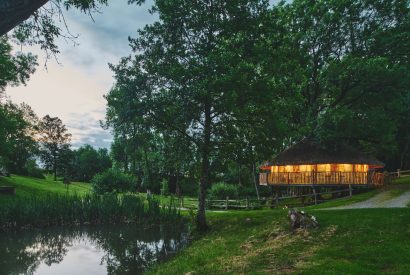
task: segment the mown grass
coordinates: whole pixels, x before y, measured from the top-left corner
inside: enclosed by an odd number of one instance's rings
[[[41,195],[46,193],[63,194],[67,193],[80,195],[90,193],[91,191],[91,185],[88,183],[74,182],[70,184],[68,188],[60,181],[54,181],[51,179],[39,179],[35,178],[13,175],[10,177],[0,177],[0,186],[12,186],[16,187],[16,196],[21,197],[36,195]]]
[[[169,262],[155,267],[151,270],[151,274],[200,274],[271,274],[288,272],[298,274],[379,274],[387,271],[405,274],[410,268],[410,243],[405,240],[410,240],[410,211],[406,209],[356,209],[358,210],[320,211],[311,211],[317,218],[321,225],[318,230],[290,232],[285,210],[240,211],[224,213],[208,213],[211,230],[206,234],[201,236]]]

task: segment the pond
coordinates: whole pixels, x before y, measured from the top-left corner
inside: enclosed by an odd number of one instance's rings
[[[90,275],[97,274],[141,274],[155,263],[164,261],[186,246],[188,238],[186,228],[182,226],[154,226],[147,228],[142,228],[137,225],[104,226],[93,226],[41,229],[2,233],[0,235],[0,274],[73,274],[77,275],[84,274]]]

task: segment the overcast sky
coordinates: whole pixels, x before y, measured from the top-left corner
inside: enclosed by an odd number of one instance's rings
[[[72,34],[79,34],[77,41],[79,45],[75,46],[60,39],[58,43],[61,52],[58,56],[61,66],[54,60],[49,60],[47,64],[47,71],[44,67],[45,58],[44,53],[35,48],[25,47],[22,51],[31,51],[38,55],[39,67],[26,86],[6,88],[6,95],[14,102],[19,103],[24,102],[31,106],[37,114],[41,117],[47,114],[61,118],[73,135],[72,143],[75,148],[83,144],[89,144],[95,147],[104,147],[109,148],[112,138],[111,134],[100,127],[99,120],[104,119],[105,111],[105,101],[103,97],[113,85],[113,78],[107,64],[112,63],[117,64],[120,58],[131,53],[127,40],[128,36],[135,37],[138,29],[154,21],[157,16],[149,14],[148,10],[151,6],[151,0],[142,6],[128,5],[126,0],[110,1],[110,6],[101,8],[101,13],[93,15],[95,22],[88,16],[74,10],[64,13]]]

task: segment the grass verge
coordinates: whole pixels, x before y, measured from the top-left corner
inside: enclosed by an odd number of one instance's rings
[[[208,213],[211,230],[206,234],[201,236],[169,262],[155,267],[151,270],[151,274],[270,274],[280,273],[313,274],[379,274],[384,272],[405,273],[410,269],[410,243],[402,240],[410,240],[410,211],[406,209],[356,209],[352,210],[328,211],[309,211],[317,217],[321,225],[320,229],[309,231],[299,231],[293,234],[289,230],[285,210],[242,211],[223,213]]]

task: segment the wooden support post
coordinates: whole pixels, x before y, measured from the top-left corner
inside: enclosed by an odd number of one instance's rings
[[[352,197],[352,186],[353,185],[349,184],[349,197]]]
[[[246,198],[246,209],[249,209],[249,200],[247,195]]]
[[[184,207],[184,199],[182,195],[180,198],[180,206],[181,208]]]
[[[279,205],[279,193],[277,190],[275,193],[275,204],[277,208]]]
[[[316,193],[315,186],[312,186],[314,196],[314,200],[315,206],[317,203],[317,197]]]
[[[228,210],[228,205],[229,197],[227,196],[226,198],[225,209]]]

